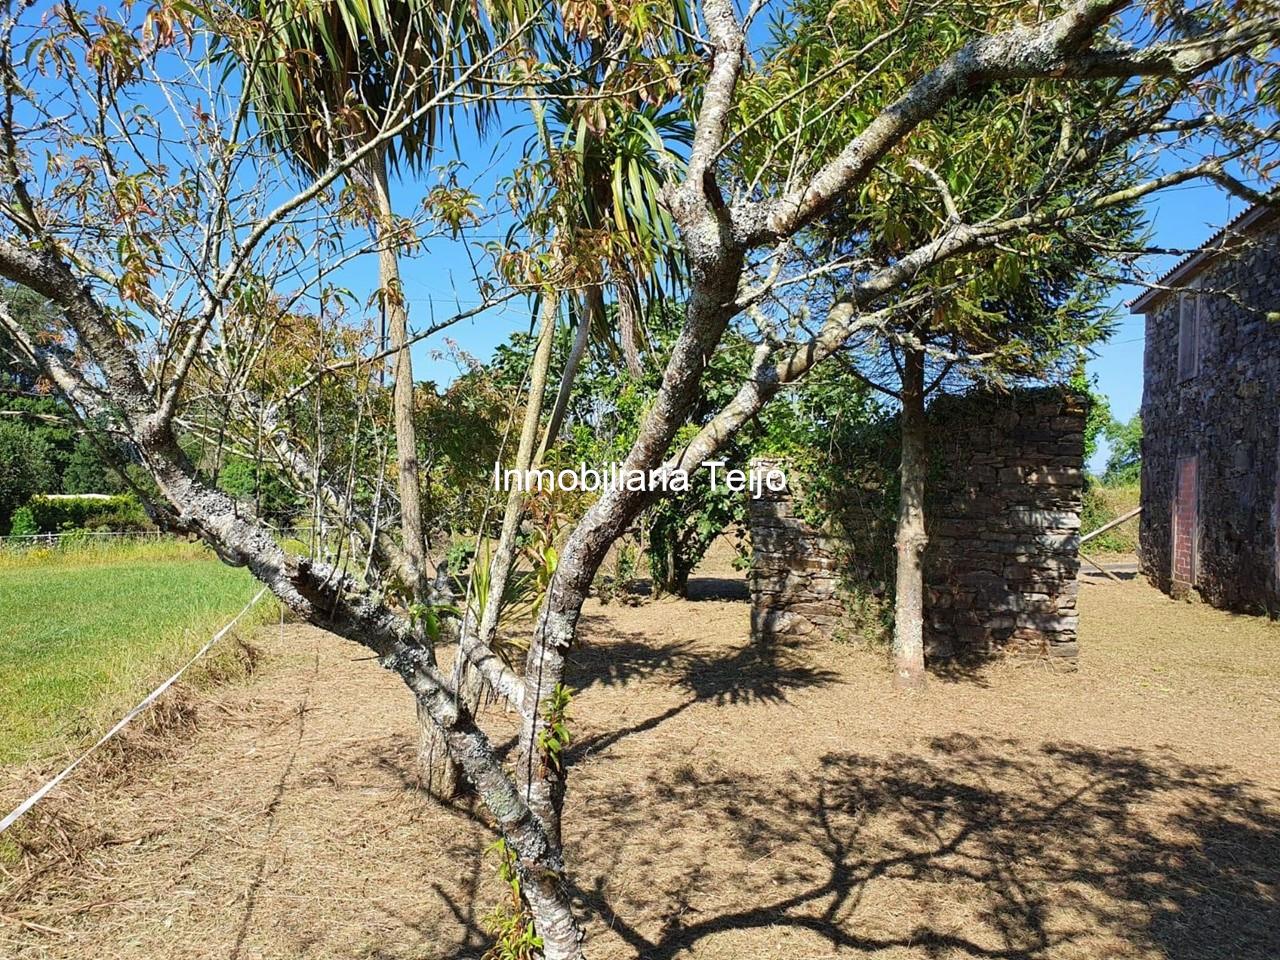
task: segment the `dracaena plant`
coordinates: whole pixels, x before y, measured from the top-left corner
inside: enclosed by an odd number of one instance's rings
[[[427,574],[426,536],[419,465],[409,318],[398,253],[417,238],[394,213],[390,177],[398,168],[417,173],[431,163],[444,125],[461,109],[454,100],[440,100],[440,90],[452,85],[476,99],[469,109],[471,119],[481,126],[489,113],[478,74],[490,51],[491,36],[478,8],[465,0],[301,0],[245,0],[237,17],[222,28],[219,54],[244,85],[245,98],[266,140],[294,162],[303,178],[324,173],[338,157],[364,149],[364,159],[345,173],[354,198],[377,237],[383,335],[391,348],[400,538],[405,556],[402,589],[414,604],[435,601]],[[436,748],[428,726],[423,735],[423,765],[440,767],[423,771],[423,781],[437,794],[448,796],[457,791],[458,775],[443,750]],[[474,199],[466,192],[439,186],[424,199],[429,210],[456,233]]]

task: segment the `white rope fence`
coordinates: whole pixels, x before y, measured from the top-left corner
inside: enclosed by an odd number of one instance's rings
[[[167,690],[194,664],[199,660],[239,622],[242,617],[259,602],[268,591],[264,586],[233,618],[213,635],[187,662],[132,709],[94,744],[21,803],[0,822],[0,833],[4,832],[33,807],[68,776],[85,760],[119,732]]]

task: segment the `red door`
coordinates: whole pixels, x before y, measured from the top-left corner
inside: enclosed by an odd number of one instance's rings
[[[1190,587],[1195,585],[1197,569],[1198,498],[1197,493],[1197,459],[1193,456],[1179,459],[1176,466],[1175,491],[1173,509],[1173,539],[1172,578],[1175,583]]]

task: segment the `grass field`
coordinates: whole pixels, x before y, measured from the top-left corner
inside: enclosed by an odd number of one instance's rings
[[[139,699],[252,597],[257,588],[247,571],[226,566],[200,545],[174,542],[78,546],[73,548],[0,553],[0,765],[56,753],[82,742]]]

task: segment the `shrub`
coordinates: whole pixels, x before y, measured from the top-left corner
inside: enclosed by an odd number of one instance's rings
[[[39,533],[34,517],[33,511],[29,505],[24,505],[16,510],[13,514],[10,526],[10,534],[16,536],[29,536]]]
[[[299,512],[299,500],[277,474],[260,463],[228,454],[217,476],[217,485],[224,491],[241,500],[254,503],[258,513],[270,520],[281,523],[289,523]]]
[[[892,641],[894,622],[893,597],[885,591],[876,592],[865,584],[845,579],[841,582],[839,598],[843,609],[843,617],[833,636],[836,640],[842,642],[854,642],[873,647],[887,647]]]
[[[1140,486],[1138,482],[1105,484],[1092,479],[1087,485],[1084,492],[1081,528],[1084,534],[1097,529],[1138,506],[1140,497]],[[1138,547],[1138,517],[1100,535],[1082,546],[1085,553],[1135,553]]]
[[[79,434],[71,449],[62,472],[61,492],[68,494],[106,493],[113,494],[122,492],[124,487],[118,475],[104,460],[97,444],[86,434]],[[103,438],[100,443],[111,444],[111,440]]]
[[[34,495],[25,508],[29,513],[29,525],[34,527],[29,533],[58,533],[75,529],[123,531],[149,529],[151,525],[137,500],[127,495],[105,496],[83,495],[68,495],[62,496]],[[28,525],[28,517],[23,517],[24,526]]]

